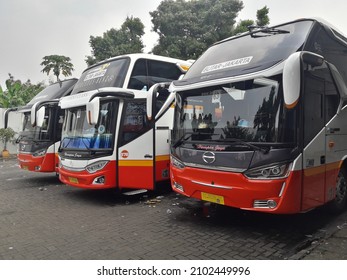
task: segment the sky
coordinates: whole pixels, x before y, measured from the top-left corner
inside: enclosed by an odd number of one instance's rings
[[[144,51],[149,53],[158,40],[157,34],[151,31],[152,27],[151,18],[148,12],[156,10],[162,0],[0,0],[0,84],[5,90],[5,81],[10,73],[16,78],[24,82],[30,79],[32,83],[44,82],[48,84],[49,78],[55,81],[53,76],[49,77],[40,71],[44,68],[40,64],[44,56],[56,54],[70,57],[74,66],[73,77],[78,78],[87,66],[85,62],[86,56],[91,55],[91,49],[89,43],[90,36],[101,36],[106,31],[112,28],[119,29],[127,16],[139,17],[145,26],[145,34],[143,40],[145,47]],[[239,14],[238,21],[242,19],[256,19],[256,11],[266,5],[269,9],[270,25],[276,24],[305,17],[319,17],[329,22],[347,36],[347,22],[346,18],[347,2],[342,0],[243,0],[244,8]]]

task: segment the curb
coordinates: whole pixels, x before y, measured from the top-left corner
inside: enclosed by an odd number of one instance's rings
[[[318,229],[318,233],[314,235],[309,237],[309,239],[305,241],[305,244],[302,244],[303,248],[289,258],[287,259],[292,260],[300,260],[304,259],[309,256],[312,252],[316,250],[324,243],[332,237],[344,227],[340,225],[342,225],[346,224],[347,218],[347,211],[344,211],[344,212],[340,214],[329,223],[326,227],[319,230]],[[347,239],[347,234],[345,238]]]

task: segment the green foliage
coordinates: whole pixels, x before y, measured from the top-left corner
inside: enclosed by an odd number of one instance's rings
[[[233,36],[234,35],[246,32],[250,31],[248,29],[249,26],[253,26],[254,25],[254,21],[252,20],[241,20],[237,25],[234,30],[233,32]]]
[[[40,71],[48,74],[52,71],[55,76],[57,77],[57,81],[60,81],[59,76],[61,74],[66,77],[67,76],[71,76],[74,69],[70,58],[62,55],[51,55],[43,57],[42,63],[40,65],[45,67]]]
[[[10,142],[14,143],[15,142],[14,137],[16,133],[15,132],[12,128],[0,128],[0,140],[3,144],[4,147],[3,150],[7,150],[7,143]]]
[[[236,17],[243,7],[243,2],[238,0],[194,0],[190,1],[178,0],[165,0],[158,6],[157,10],[150,12],[152,19],[153,29],[159,36],[158,44],[152,50],[154,54],[177,57],[184,59],[195,59],[201,55],[203,51],[215,42],[231,36]]]
[[[270,9],[266,7],[268,6],[264,6],[263,8],[258,10],[257,13],[257,20],[256,22],[258,26],[264,26],[268,25],[270,21],[268,16],[269,10]]]
[[[103,36],[90,36],[89,42],[92,49],[92,56],[87,56],[86,61],[89,66],[94,64],[98,62],[112,57],[126,54],[131,53],[142,53],[144,46],[141,38],[144,34],[144,26],[140,19],[132,17],[127,17],[125,21],[122,25],[120,29],[113,28],[103,33]]]
[[[23,83],[19,80],[15,80],[13,76],[9,73],[9,79],[7,79],[5,83],[7,88],[4,92],[0,86],[0,107],[5,108],[11,108],[25,105],[44,88],[44,84],[40,83],[36,85],[31,84],[30,79]]]
[[[238,23],[233,32],[233,36],[234,35],[249,31],[248,28],[249,26],[253,26],[255,25],[260,26],[264,26],[268,25],[270,21],[268,16],[269,10],[270,9],[266,7],[268,6],[265,6],[261,9],[257,10],[257,15],[256,13],[257,18],[256,22],[252,20],[248,19],[249,20],[242,20]]]

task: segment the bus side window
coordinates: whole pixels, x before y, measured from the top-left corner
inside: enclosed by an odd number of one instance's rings
[[[147,60],[143,59],[138,59],[140,60],[137,60],[134,66],[130,79],[128,86],[129,89],[142,90],[146,90],[146,92],[149,88],[148,75]]]
[[[181,76],[181,72],[175,64],[167,62],[151,60],[148,60],[148,78],[150,86],[151,86],[157,83],[168,82],[172,82],[170,81],[177,80]],[[158,112],[165,102],[169,95],[168,89],[163,89],[158,92],[158,95],[156,101],[156,112]]]
[[[332,77],[328,77],[325,83],[325,123],[328,123],[331,119],[333,117],[336,115],[339,104],[340,98],[335,85],[331,78]]]
[[[324,126],[324,106],[324,79],[321,78],[314,75],[308,71],[305,72],[304,86],[305,90],[304,95],[304,145],[306,146]]]
[[[57,115],[58,122],[57,123],[57,127],[55,131],[56,135],[56,140],[59,141],[61,140],[62,129],[64,121],[65,110],[59,109]]]
[[[335,85],[332,79],[330,71],[326,67],[312,71],[305,71],[305,79],[304,116],[305,134],[304,139],[305,145],[309,143],[318,132],[336,115],[340,98]]]
[[[150,123],[147,118],[146,111],[146,101],[143,99],[139,100],[133,100],[126,103],[125,113],[122,118],[123,118],[122,132],[120,134],[121,140],[120,138],[122,144],[125,144],[133,140],[141,135],[150,129]]]

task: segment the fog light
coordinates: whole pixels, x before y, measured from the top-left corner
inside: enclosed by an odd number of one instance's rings
[[[35,168],[35,171],[40,171],[41,167],[42,166],[35,166],[34,170]]]
[[[253,204],[253,207],[256,208],[268,208],[272,209],[277,207],[277,202],[273,200],[255,200]]]
[[[104,176],[100,176],[100,177],[95,178],[93,182],[93,184],[104,184],[105,182],[105,177]]]
[[[184,192],[184,190],[183,186],[178,183],[174,181],[173,185],[175,189],[177,189],[182,192]]]
[[[268,207],[272,209],[277,207],[277,203],[273,200],[268,200],[267,204],[268,202]]]

